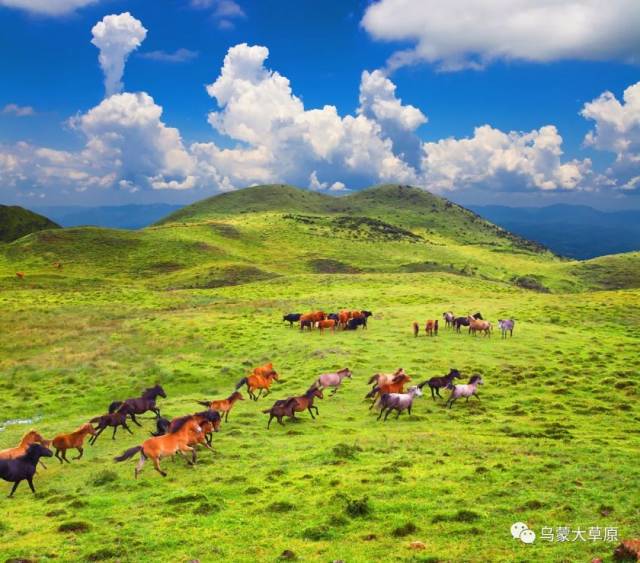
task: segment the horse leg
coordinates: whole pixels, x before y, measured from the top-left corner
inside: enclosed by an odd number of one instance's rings
[[[430,386],[430,387],[432,398],[435,402],[435,395],[437,388]]]
[[[268,422],[267,429],[271,428],[270,427],[271,422],[274,417],[274,416],[272,413],[271,415]]]
[[[66,449],[62,451],[62,458],[68,463],[70,463],[71,462],[67,459],[66,454],[67,450]]]
[[[229,410],[227,410],[225,414],[225,416],[224,421],[227,422],[228,420]]]
[[[277,417],[277,420],[280,425],[285,426],[283,422],[282,421],[282,416],[278,416],[280,417]]]
[[[439,388],[436,388],[436,393],[438,397],[442,399],[443,397],[440,395]]]
[[[143,467],[146,461],[146,458],[142,452],[140,458],[140,459],[135,469],[135,478],[137,479],[138,475],[142,472]]]
[[[56,448],[55,455],[55,456],[59,461],[62,465],[63,461],[60,456],[60,450]]]
[[[380,411],[379,416],[378,414],[377,420],[381,420],[380,419],[385,411],[385,410],[384,406]]]
[[[27,481],[32,492],[33,493],[35,494],[36,492],[32,481],[32,477],[28,477],[27,480]]]
[[[314,418],[315,420],[315,417],[311,409],[311,406],[309,406],[308,409],[307,409],[310,414],[313,420]]]
[[[318,414],[319,416],[319,411],[317,406],[313,405],[312,406],[312,407],[315,411],[317,416]]]
[[[413,407],[409,406],[407,410],[408,410],[408,414],[411,415],[411,408]]]
[[[21,481],[16,481],[13,486],[9,495],[8,494],[8,498],[11,498],[13,495],[18,486]]]
[[[114,428],[112,436],[112,440],[115,440],[115,437],[118,426],[117,425],[112,428]]]
[[[78,447],[77,449],[79,453],[79,455],[71,459],[77,460],[81,459],[83,455],[83,447]]]
[[[42,468],[46,470],[47,468],[47,467],[41,459],[38,464],[42,466]]]
[[[386,413],[383,420],[385,423],[389,415],[392,411],[394,409],[390,408],[386,411]]]
[[[131,417],[132,422],[133,422],[140,427],[142,426],[137,420],[134,413],[131,413],[130,417]]]
[[[452,399],[451,401],[450,399],[449,408],[451,409],[453,405],[453,403],[458,399]]]
[[[168,476],[167,475],[167,473],[162,470],[159,463],[159,458],[155,457],[153,459],[154,468],[164,477]]]
[[[132,436],[133,434],[133,433],[129,427],[126,423],[126,422],[122,425],[125,430],[127,430]]]
[[[98,431],[90,440],[90,445],[94,445],[97,439],[104,430],[107,427],[101,427]]]
[[[264,393],[263,397],[265,397],[272,392],[271,391],[269,388],[267,388]]]
[[[475,392],[473,396],[474,396],[479,400],[480,400],[479,397],[480,396],[476,393]]]
[[[330,397],[331,397],[337,393],[338,389],[338,388],[336,385],[330,395]]]

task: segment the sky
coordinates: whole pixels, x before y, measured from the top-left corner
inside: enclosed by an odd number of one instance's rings
[[[381,183],[414,184],[462,204],[543,205],[561,202],[586,204],[603,209],[640,208],[640,2],[633,0],[399,0],[251,1],[241,0],[0,0],[0,203],[26,205],[110,205],[159,202],[187,203],[222,192],[264,183],[288,183],[337,195]]]

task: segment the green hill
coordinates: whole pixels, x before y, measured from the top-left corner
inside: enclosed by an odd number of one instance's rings
[[[31,233],[42,230],[60,228],[57,224],[43,216],[28,210],[19,206],[10,206],[0,205],[0,242],[10,242]]]

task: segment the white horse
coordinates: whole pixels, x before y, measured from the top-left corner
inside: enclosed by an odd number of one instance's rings
[[[445,404],[445,408],[448,405],[450,409],[454,402],[461,397],[466,397],[468,402],[469,397],[474,396],[479,400],[479,397],[477,393],[477,387],[483,383],[481,376],[476,374],[471,377],[468,384],[456,385],[450,384],[449,388],[453,390],[449,398]]]
[[[317,388],[322,389],[328,387],[332,387],[334,388],[330,396],[332,396],[336,393],[344,378],[352,378],[352,373],[348,368],[344,368],[334,373],[325,373],[320,375],[317,379],[314,384]]]
[[[417,397],[422,396],[422,392],[420,388],[416,386],[412,386],[406,393],[387,393],[383,394],[379,401],[380,413],[377,419],[378,421],[382,416],[386,409],[386,413],[383,420],[385,421],[392,410],[397,410],[397,419],[404,410],[406,410],[410,416],[414,398]]]

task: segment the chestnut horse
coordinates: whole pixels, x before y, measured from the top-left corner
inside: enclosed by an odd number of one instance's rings
[[[313,385],[306,391],[304,395],[277,401],[273,406],[284,405],[288,411],[291,418],[295,418],[295,412],[301,412],[307,409],[313,420],[316,419],[311,409],[315,409],[316,415],[319,415],[318,407],[313,404],[316,397],[322,399],[323,397],[323,391],[314,385]]]
[[[202,429],[194,417],[188,416],[177,422],[173,433],[147,439],[141,445],[130,448],[121,455],[115,458],[116,463],[129,459],[139,452],[140,459],[135,469],[135,479],[140,474],[147,459],[151,459],[155,469],[165,478],[167,473],[161,469],[160,462],[161,458],[169,457],[179,452],[182,456],[190,451],[191,455],[190,465],[194,465],[196,461],[196,449],[189,444],[201,442]]]
[[[257,401],[263,390],[266,390],[265,396],[270,393],[270,387],[273,381],[278,381],[278,373],[273,369],[272,364],[268,364],[254,369],[252,374],[247,377],[242,378],[235,386],[235,390],[238,391],[242,386],[246,384],[248,393],[252,400]],[[253,392],[259,388],[259,392],[257,395]]]
[[[414,335],[414,337],[418,337],[420,328],[418,322],[416,322],[414,321],[412,326]]]
[[[25,454],[30,444],[34,443],[38,443],[45,447],[50,447],[51,441],[46,439],[36,431],[32,429],[23,436],[18,446],[0,451],[0,459],[14,459]],[[40,465],[46,470],[46,465],[40,460]]]
[[[372,391],[376,386],[392,382],[394,378],[400,375],[405,373],[403,368],[398,368],[395,373],[391,374],[387,374],[379,373],[375,374],[369,379],[368,384],[373,384]]]
[[[197,401],[197,403],[207,407],[211,410],[217,411],[224,414],[224,421],[227,422],[228,420],[228,415],[230,411],[233,407],[236,401],[244,399],[241,393],[235,390],[228,398],[224,399],[208,401]]]
[[[72,433],[66,434],[61,434],[57,436],[52,440],[52,444],[55,449],[55,457],[59,460],[62,465],[63,461],[70,463],[66,456],[66,451],[69,449],[78,449],[79,455],[71,459],[78,460],[83,456],[83,444],[85,439],[88,434],[92,436],[96,435],[96,431],[91,423],[85,423]]]
[[[198,436],[197,442],[189,445],[196,445],[199,443],[210,449],[212,444],[212,432],[219,432],[221,420],[219,412],[212,410],[208,410],[183,417],[177,417],[170,421],[167,429],[167,433],[173,432],[183,424],[183,420],[187,418],[194,419],[200,426],[202,430],[202,434]]]
[[[367,398],[373,398],[373,401],[370,407],[370,410],[375,405],[379,397],[386,393],[404,393],[404,385],[410,381],[411,381],[411,377],[404,373],[395,376],[391,382],[377,385],[364,397]]]
[[[485,336],[491,336],[492,326],[490,322],[483,320],[478,320],[471,316],[466,319],[469,321],[469,334],[473,334],[475,336],[477,332],[483,332]]]

